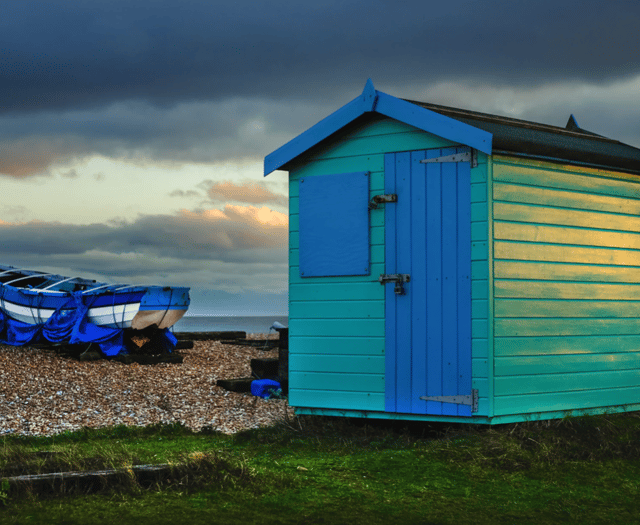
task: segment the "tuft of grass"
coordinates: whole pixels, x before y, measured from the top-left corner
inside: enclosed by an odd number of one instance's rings
[[[229,524],[258,522],[268,515],[270,523],[481,523],[640,522],[640,507],[636,504],[640,491],[640,414],[632,413],[521,423],[493,427],[396,422],[308,416],[288,418],[271,427],[246,431],[229,437],[210,431],[195,433],[179,425],[138,428],[117,427],[62,435],[51,438],[7,438],[1,442],[7,450],[20,446],[23,453],[56,451],[68,455],[70,465],[98,457],[120,464],[136,460],[174,465],[164,483],[123,485],[102,494],[65,496],[53,502],[38,496],[22,503],[0,489],[0,501],[6,501],[7,507],[0,511],[0,523],[33,522],[67,523],[97,521],[173,523],[177,522],[210,523],[212,519]]]

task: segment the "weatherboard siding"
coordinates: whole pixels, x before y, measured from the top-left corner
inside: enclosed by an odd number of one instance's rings
[[[305,153],[290,170],[289,319],[290,336],[289,349],[289,402],[292,406],[323,410],[354,410],[380,413],[384,411],[385,357],[384,287],[378,283],[378,276],[385,271],[384,230],[384,205],[370,213],[371,273],[365,276],[301,277],[299,266],[299,179],[330,174],[370,171],[370,196],[384,193],[384,153],[451,146],[450,142],[391,119],[374,117],[368,123],[349,126],[347,130],[339,133],[337,139]],[[488,356],[488,316],[489,306],[488,267],[487,157],[480,153],[480,165],[472,170],[472,303],[473,387],[481,390],[480,413],[488,414],[489,377]]]
[[[478,167],[471,167],[471,270],[472,364],[472,389],[478,389],[478,411],[471,415],[476,416],[487,416],[491,414],[490,362],[489,343],[490,304],[489,297],[489,233],[488,206],[489,186],[488,177],[490,166],[486,155],[478,153]]]
[[[498,157],[494,157],[492,182],[493,282],[494,412],[496,416],[622,405],[637,402],[640,390],[640,181],[635,176],[604,171]]]

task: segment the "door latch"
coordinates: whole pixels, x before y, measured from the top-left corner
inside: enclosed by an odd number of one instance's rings
[[[405,295],[403,283],[410,282],[410,274],[381,274],[379,277],[379,281],[381,285],[391,282],[395,282],[394,292],[398,295]]]
[[[379,195],[375,195],[368,204],[369,210],[377,209],[379,204],[386,203],[393,203],[397,202],[398,198],[397,194],[383,194]]]

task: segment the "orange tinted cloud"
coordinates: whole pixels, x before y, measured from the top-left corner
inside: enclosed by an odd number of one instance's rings
[[[287,201],[287,197],[281,194],[275,193],[269,190],[264,184],[255,182],[248,182],[241,184],[236,184],[228,181],[211,184],[207,189],[207,194],[211,200],[218,202],[223,202],[232,201],[250,203],[250,204],[271,203],[286,205]]]
[[[198,239],[199,243],[208,244],[229,249],[236,249],[286,246],[288,237],[288,215],[265,207],[226,205],[223,210],[213,209],[201,211],[182,210],[176,220],[180,223],[189,225],[188,234],[192,241]]]
[[[22,140],[6,143],[1,146],[2,154],[0,157],[0,173],[18,178],[26,177],[44,171],[54,162],[60,158],[60,152],[56,150],[53,146],[37,138],[27,138]]]

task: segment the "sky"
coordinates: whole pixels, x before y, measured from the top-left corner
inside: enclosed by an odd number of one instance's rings
[[[640,147],[640,0],[465,1],[363,0],[268,1],[114,0],[0,0],[0,219],[0,263],[117,283],[191,286],[191,315],[287,315],[287,173],[279,171],[263,178],[264,157],[361,93],[369,77],[377,89],[393,96],[564,126],[572,113],[582,128]]]

